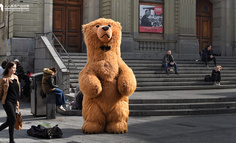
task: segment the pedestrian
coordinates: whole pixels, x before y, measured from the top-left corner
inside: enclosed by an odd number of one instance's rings
[[[209,43],[205,49],[204,49],[203,53],[202,57],[203,55],[202,59],[205,63],[208,68],[208,62],[213,60],[214,62],[215,67],[216,65],[216,59],[213,52],[212,47]]]
[[[177,67],[177,65],[175,61],[174,62],[174,58],[172,54],[171,56],[171,50],[169,50],[168,49],[167,54],[166,53],[162,61],[162,65],[165,69],[166,74],[169,75],[168,68],[169,67],[173,67],[174,65],[175,70],[175,74],[178,74]]]
[[[20,83],[21,87],[23,90],[22,94],[25,95],[22,97],[24,97],[23,101],[28,102],[30,101],[30,89],[31,91],[30,86],[30,80],[28,76],[24,73],[24,70],[20,63],[21,62],[17,59],[14,60],[14,61],[17,66],[16,75],[18,76]],[[24,80],[24,84],[22,83]]]
[[[3,73],[5,69],[7,62],[8,61],[3,61],[0,67],[0,80],[3,76]]]
[[[221,76],[220,70],[223,68],[219,65],[220,66],[215,66],[217,67],[213,70],[212,71],[212,81],[214,85],[220,86]]]
[[[3,123],[0,127],[0,131],[1,131],[6,128],[9,127],[9,133],[10,143],[14,143],[14,128],[16,121],[16,109],[20,110],[19,109],[19,106],[20,88],[19,80],[17,76],[15,75],[16,69],[16,65],[14,62],[10,62],[8,63],[7,64],[5,70],[3,74],[3,78],[1,79],[0,80],[0,99],[3,105],[3,107],[7,115],[7,119],[5,123]]]
[[[49,68],[44,68],[43,75],[42,83],[42,87],[44,94],[49,94],[47,93],[53,92],[56,96],[56,104],[58,109],[62,111],[66,111],[63,106],[64,103],[65,105],[65,98],[62,90],[57,87],[59,86],[55,85],[55,81],[54,79],[57,72],[57,69],[54,67],[50,67],[52,68],[47,69]]]

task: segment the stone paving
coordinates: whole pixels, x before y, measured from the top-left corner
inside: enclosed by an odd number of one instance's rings
[[[28,103],[21,102],[21,106],[20,106],[24,122],[22,131],[15,130],[15,139],[16,143],[81,143],[120,143],[118,142],[127,143],[152,143],[150,142],[159,143],[227,143],[235,143],[236,137],[236,114],[203,115],[195,116],[160,116],[138,117],[130,117],[128,124],[129,129],[128,133],[124,134],[110,134],[106,133],[98,134],[83,134],[81,130],[83,123],[83,118],[80,116],[63,116],[57,113],[57,118],[53,120],[46,120],[45,117],[35,117],[31,114],[30,109],[30,104]],[[33,125],[38,125],[44,123],[49,124],[53,126],[59,123],[59,127],[63,130],[63,138],[57,139],[50,139],[52,140],[34,138],[27,135],[26,131]],[[9,139],[8,138],[8,128],[0,132],[0,143],[7,143]],[[214,92],[221,94],[220,96],[226,96],[224,95],[232,96],[236,93],[232,90],[217,90],[219,91],[211,91],[211,93],[214,94]],[[6,114],[1,104],[0,106],[0,125],[6,120]],[[197,94],[204,96],[200,93],[209,92],[210,94],[210,91],[201,91],[196,92],[190,91],[189,92],[185,91],[186,95],[187,94]],[[155,93],[144,94],[148,96],[147,97],[158,94],[164,96],[164,93],[157,92]],[[165,95],[170,97],[171,92],[165,92]],[[143,96],[143,93],[135,93],[135,95],[139,96]],[[178,95],[181,96],[180,92]],[[184,91],[180,91],[183,93]],[[175,95],[177,96],[177,92]]]

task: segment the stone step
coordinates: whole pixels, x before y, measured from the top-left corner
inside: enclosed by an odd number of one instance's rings
[[[132,110],[167,110],[184,109],[199,109],[206,108],[204,109],[219,108],[229,108],[236,107],[236,102],[220,102],[222,103],[217,102],[211,103],[213,102],[207,102],[203,103],[175,103],[169,104],[165,103],[157,104],[129,104],[129,109]]]
[[[136,63],[145,64],[162,64],[162,60],[124,60],[126,64],[138,64]],[[198,61],[190,60],[187,61],[175,60],[178,65],[181,64],[189,64],[202,65],[206,62],[202,61]],[[234,60],[228,59],[230,60],[225,60],[221,59],[223,60],[219,60],[218,59],[217,64],[234,64],[236,63],[236,59]],[[87,59],[86,59],[82,57],[77,57],[72,59],[74,63],[87,63]],[[65,63],[67,63],[70,59],[71,58],[62,58]],[[211,65],[213,65],[213,64],[212,60],[211,62],[207,62]]]
[[[168,104],[173,103],[171,104],[182,103],[190,103],[188,104],[193,103],[213,103],[218,102],[216,103],[229,102],[236,102],[236,97],[225,97],[215,98],[215,97],[213,98],[209,96],[210,97],[200,98],[196,98],[198,97],[192,98],[188,98],[188,96],[182,99],[178,98],[174,98],[158,99],[160,98],[156,99],[155,98],[149,99],[145,99],[145,97],[140,99],[129,99],[129,104],[133,104],[131,105],[138,104]],[[70,96],[74,96],[74,94],[70,94]],[[138,92],[141,93],[143,92]]]
[[[130,112],[129,116],[167,116],[184,115],[197,115],[214,114],[221,114],[232,113],[236,113],[236,108],[234,107],[232,108],[222,108],[206,109],[187,109],[171,110],[130,110]]]
[[[193,81],[195,82],[142,82],[137,84],[137,87],[146,87],[150,86],[148,87],[153,86],[190,86],[197,85],[195,86],[200,85],[212,85],[212,82],[203,82],[205,81],[199,82],[201,81],[197,82]],[[221,85],[227,85],[236,84],[236,81],[221,81]]]
[[[182,74],[179,72],[180,74],[178,75],[173,73],[173,72],[168,75],[163,72],[163,74],[135,74],[136,79],[151,78],[161,78],[165,79],[168,78],[166,79],[179,78],[192,78],[196,79],[194,78],[205,79],[203,78],[207,75],[211,75],[211,73],[207,72],[209,73],[203,74]],[[221,74],[221,77],[224,78],[232,77],[236,77],[236,74],[229,73],[227,74],[228,73],[225,73]],[[71,79],[72,83],[74,79],[76,79],[77,81],[78,77],[79,74],[75,73],[77,74],[70,74],[70,78],[73,79],[72,81]]]
[[[180,75],[170,74],[171,75],[166,75],[164,69],[163,70],[149,71],[133,71],[135,75],[140,75],[144,74],[147,75],[151,74],[149,75],[155,74],[157,75],[162,74],[159,76],[168,76],[166,77],[175,76],[180,76],[184,75],[185,76],[191,74],[194,76],[201,74],[204,75],[211,74],[212,70],[203,70],[199,71],[195,70],[188,71],[190,70],[184,71],[186,70],[179,70],[177,71],[181,74]],[[223,76],[227,76],[228,74],[231,75],[236,75],[235,72],[236,74],[236,70],[222,70],[221,73]],[[78,75],[81,70],[76,70],[72,69],[71,71],[70,69],[70,74],[74,74]]]
[[[136,91],[158,91],[173,90],[196,90],[211,89],[231,89],[236,88],[236,84],[231,84],[233,85],[220,85],[222,86],[209,85],[205,86],[207,85],[190,86],[160,86],[144,87],[138,87],[137,86]]]
[[[186,82],[191,81],[204,81],[204,77],[197,77],[189,78],[191,77],[183,78],[171,77],[173,78],[138,78],[136,79],[138,83],[139,82],[184,82],[188,81]],[[221,80],[224,81],[235,81],[236,79],[236,77],[222,77]]]

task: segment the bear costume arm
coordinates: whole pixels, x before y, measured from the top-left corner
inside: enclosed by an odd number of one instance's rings
[[[137,84],[135,76],[131,68],[129,68],[121,58],[118,60],[119,64],[119,70],[118,85],[118,89],[121,94],[121,95],[125,96],[129,96],[133,94],[136,89],[136,84]]]
[[[96,75],[91,72],[86,71],[82,70],[79,75],[79,85],[80,89],[84,95],[85,96],[90,96],[90,98],[94,98],[98,96],[101,92],[102,90],[102,86],[100,81]]]

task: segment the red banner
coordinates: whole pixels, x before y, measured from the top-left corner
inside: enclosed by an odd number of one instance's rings
[[[157,33],[163,33],[163,27],[153,27],[143,26],[139,26],[139,32],[144,32]]]

